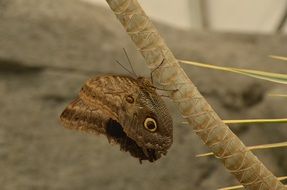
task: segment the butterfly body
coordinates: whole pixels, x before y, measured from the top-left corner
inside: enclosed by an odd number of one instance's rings
[[[122,150],[130,152],[132,156],[136,157],[142,160],[154,161],[160,158],[162,154],[165,154],[172,144],[172,120],[166,107],[164,102],[156,92],[155,88],[148,79],[143,77],[133,78],[129,76],[109,75],[97,76],[88,80],[82,88],[77,98],[68,105],[61,115],[61,122],[65,127],[89,132],[93,133],[106,135],[109,141],[119,144]]]

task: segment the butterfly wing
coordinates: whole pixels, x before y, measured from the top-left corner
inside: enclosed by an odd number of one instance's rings
[[[60,117],[60,120],[63,126],[67,128],[80,130],[89,132],[97,134],[105,134],[107,122],[111,119],[118,121],[117,111],[119,106],[121,105],[121,100],[120,96],[115,96],[114,93],[119,89],[114,87],[112,81],[111,77],[107,76],[99,76],[88,80],[82,88],[80,92],[78,97],[69,104],[62,113]]]
[[[60,119],[63,126],[67,128],[79,130],[84,131],[95,134],[104,134],[105,132],[105,126],[108,119],[113,117],[113,114],[111,114],[111,111],[107,109],[103,109],[100,105],[94,105],[92,106],[87,104],[79,97],[78,97],[70,103],[61,114]]]
[[[70,103],[60,116],[61,122],[66,128],[75,129],[96,134],[104,134],[111,141],[120,145],[121,150],[129,152],[133,156],[143,160],[148,160],[152,162],[160,158],[170,146],[172,142],[172,122],[170,116],[165,113],[157,114],[157,112],[167,112],[159,108],[165,108],[164,104],[154,90],[149,89],[148,85],[130,77],[126,76],[105,75],[92,78],[86,82],[82,88],[78,97]],[[146,131],[143,126],[144,120],[152,114],[158,122],[159,130],[152,134]],[[142,94],[148,94],[146,97]]]
[[[137,85],[139,88],[136,94],[130,94],[131,97],[133,95],[134,103],[123,102],[122,108],[123,106],[127,110],[123,112],[119,112],[119,121],[123,127],[125,133],[142,149],[138,152],[143,152],[147,156],[140,158],[147,159],[152,162],[160,158],[162,154],[166,154],[168,150],[172,144],[173,138],[173,124],[172,119],[163,100],[161,98],[156,92],[154,88],[149,80],[141,77],[137,79]],[[155,130],[149,130],[146,125],[148,121],[152,121]]]

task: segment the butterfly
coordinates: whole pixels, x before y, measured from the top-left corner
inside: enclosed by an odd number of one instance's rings
[[[65,108],[60,117],[61,124],[67,128],[80,130],[95,134],[104,134],[111,143],[119,144],[121,150],[128,152],[133,156],[139,159],[140,161],[145,160],[152,162],[159,159],[161,155],[165,155],[172,144],[173,138],[173,129],[172,118],[164,102],[149,79],[144,77],[133,77],[126,75],[103,75],[96,76],[88,80],[81,89],[79,95]]]

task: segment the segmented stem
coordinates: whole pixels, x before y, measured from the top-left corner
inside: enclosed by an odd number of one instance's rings
[[[236,135],[225,125],[198,91],[180,66],[170,50],[136,0],[107,0],[108,4],[124,27],[134,43],[145,59],[147,66],[151,69],[157,68],[154,73],[154,79],[167,89],[177,89],[179,90],[171,94],[173,101],[177,104],[182,116],[186,119],[203,141],[214,153],[223,162],[225,167],[235,176],[242,185],[249,189],[268,190],[282,190],[286,188],[260,161],[251,151],[249,151]],[[164,60],[164,62],[158,69],[157,66]]]

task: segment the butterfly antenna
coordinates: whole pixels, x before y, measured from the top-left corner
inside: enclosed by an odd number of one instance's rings
[[[126,68],[117,60],[115,60],[123,69],[132,75],[134,75],[134,73],[133,73]]]
[[[153,80],[153,76],[154,72],[155,71],[164,63],[165,59],[164,58],[158,66],[155,67],[157,68],[155,68],[151,71],[150,76],[152,83],[153,84],[154,84]]]
[[[132,70],[133,74],[137,77],[137,76],[136,72],[135,72],[130,60],[126,50],[124,47],[123,50],[125,54],[125,55],[127,58],[129,64]]]

